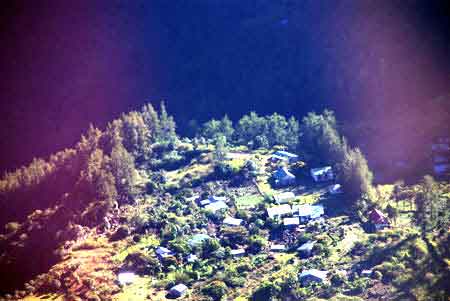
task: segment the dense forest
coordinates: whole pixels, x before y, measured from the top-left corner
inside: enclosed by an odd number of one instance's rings
[[[446,1],[392,1],[379,5],[366,1],[305,1],[230,1],[226,3],[215,1],[186,1],[171,5],[164,1],[138,2],[128,5],[118,2],[99,3],[91,8],[85,2],[73,3],[67,9],[50,0],[49,7],[13,7],[8,11],[19,16],[14,26],[6,26],[0,39],[10,46],[1,58],[7,76],[1,80],[3,123],[0,142],[0,150],[15,149],[14,153],[1,156],[0,165],[2,170],[12,170],[31,161],[33,156],[46,157],[60,149],[72,146],[91,123],[101,128],[125,111],[135,110],[151,99],[165,99],[177,120],[179,133],[186,136],[191,132],[190,122],[202,123],[212,118],[221,118],[226,114],[234,122],[252,110],[262,115],[275,113],[301,118],[311,111],[320,112],[328,108],[335,111],[349,141],[360,146],[368,156],[371,166],[379,171],[399,172],[394,162],[406,161],[420,173],[428,167],[426,160],[429,144],[433,136],[448,132],[449,111],[448,66],[448,19]],[[33,141],[33,155],[23,146],[23,141]],[[34,36],[47,43],[33,43]],[[23,37],[21,42],[10,41],[17,36]],[[86,46],[83,50],[78,47],[79,42]],[[22,64],[12,64],[19,59]]]

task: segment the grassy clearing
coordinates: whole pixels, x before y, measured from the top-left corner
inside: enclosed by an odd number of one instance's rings
[[[341,240],[338,241],[336,246],[331,248],[331,254],[327,261],[332,262],[342,262],[343,259],[346,258],[347,253],[352,249],[356,242],[363,242],[367,240],[368,236],[365,232],[360,226],[359,224],[354,224],[349,226],[343,226],[345,233],[345,237]]]
[[[148,277],[138,277],[134,283],[130,285],[124,286],[122,292],[121,292],[113,297],[113,301],[123,301],[144,300],[148,300],[148,296],[151,289],[152,279]]]
[[[235,201],[237,209],[246,209],[255,207],[264,200],[264,199],[265,198],[260,195],[254,194],[256,195],[250,195],[241,197],[235,200],[237,201]]]
[[[190,174],[191,178],[194,179],[199,179],[210,174],[213,170],[213,166],[211,163],[205,164],[195,163],[180,169],[172,171],[166,173],[167,182],[166,185],[168,186],[176,184],[178,184],[178,182],[189,174]]]
[[[113,258],[113,260],[121,262],[128,256],[128,254],[141,250],[144,248],[149,247],[155,247],[159,245],[159,241],[157,237],[151,234],[145,237],[142,237],[138,243],[126,247],[117,253]]]

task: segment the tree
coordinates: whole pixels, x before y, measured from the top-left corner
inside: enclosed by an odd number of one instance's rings
[[[176,125],[174,120],[173,117],[168,115],[164,102],[161,102],[160,109],[160,125],[159,134],[157,137],[158,142],[165,144],[173,143],[176,142],[177,138],[176,131]]]
[[[226,145],[227,141],[225,136],[218,136],[215,143],[214,159],[216,162],[221,163],[225,161],[226,157],[226,152],[227,150]]]
[[[116,187],[119,195],[119,200],[125,202],[129,201],[131,197],[134,193],[135,173],[135,169],[134,160],[133,156],[129,153],[121,143],[117,143],[113,148],[111,154],[111,171],[115,178]]]
[[[254,235],[249,238],[249,253],[250,251],[253,255],[262,251],[264,247],[266,247],[268,242],[266,238],[262,236],[256,235]]]
[[[269,141],[265,135],[259,135],[255,137],[254,142],[254,148],[258,149],[259,148],[269,148]]]
[[[152,143],[156,141],[156,137],[161,131],[161,126],[158,114],[152,105],[150,104],[151,103],[144,105],[141,111],[142,113],[142,117],[146,126],[147,126],[149,137],[149,139]]]
[[[361,151],[357,148],[355,149],[348,149],[344,156],[344,160],[339,164],[338,169],[338,177],[342,184],[344,190],[349,197],[351,201],[355,201],[365,194],[370,195],[372,187],[373,175],[368,166],[367,161]]]
[[[226,284],[222,281],[218,280],[214,280],[203,288],[202,289],[202,293],[210,297],[215,301],[220,301],[226,294],[228,290],[228,288]]]
[[[228,117],[229,116],[225,115],[220,122],[220,134],[226,137],[227,141],[231,141],[233,136],[234,130],[232,122]]]
[[[319,161],[335,164],[343,160],[347,147],[345,140],[341,138],[338,132],[336,120],[332,111],[325,110],[322,114],[318,115],[314,113],[308,113],[308,115],[304,117],[300,128],[302,141],[302,146],[307,153],[319,158]]]
[[[436,227],[446,225],[448,221],[447,202],[443,199],[440,196],[439,186],[431,176],[425,175],[420,185],[420,191],[416,194],[415,201],[416,208],[414,216],[416,224],[420,226],[422,230],[423,236],[426,232],[426,231],[435,229]]]
[[[395,225],[399,214],[398,209],[390,204],[388,204],[387,208],[386,206],[386,211],[390,220],[394,221]]]

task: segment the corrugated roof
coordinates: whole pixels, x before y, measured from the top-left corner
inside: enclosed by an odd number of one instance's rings
[[[292,213],[291,212],[291,206],[288,204],[284,204],[282,205],[274,206],[267,209],[268,216],[271,218],[274,218],[275,216],[279,216]]]

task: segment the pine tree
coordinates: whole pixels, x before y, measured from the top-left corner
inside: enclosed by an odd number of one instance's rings
[[[173,117],[168,115],[164,102],[161,102],[160,111],[160,131],[158,137],[159,142],[166,144],[172,143],[176,142],[177,138],[176,131],[176,125],[174,120]]]
[[[151,143],[155,142],[157,136],[160,134],[161,130],[161,126],[158,114],[151,104],[150,103],[145,105],[144,105],[141,111],[142,111],[142,115],[145,125],[147,126],[150,144]]]
[[[135,174],[134,157],[129,153],[127,151],[121,143],[117,143],[113,148],[111,155],[111,171],[114,176],[116,188],[119,195],[119,200],[122,202],[126,202],[130,200],[134,193]]]

